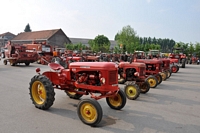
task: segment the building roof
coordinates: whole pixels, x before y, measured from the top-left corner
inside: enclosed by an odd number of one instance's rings
[[[8,32],[5,33],[1,34],[0,35],[0,36],[4,36],[8,34],[10,34],[14,36],[17,36],[12,33]]]
[[[47,40],[53,36],[54,34],[60,30],[62,29],[54,29],[52,30],[45,30],[39,31],[27,32],[23,32],[19,34],[14,38],[13,37],[12,41],[16,41],[17,39],[17,41],[26,40]]]

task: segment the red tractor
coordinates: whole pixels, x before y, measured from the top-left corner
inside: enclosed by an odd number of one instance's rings
[[[116,110],[120,110],[125,106],[126,102],[126,96],[122,90],[118,86],[118,67],[115,63],[109,62],[74,62],[70,64],[68,69],[66,69],[59,64],[53,63],[48,64],[52,71],[47,71],[40,74],[40,68],[37,68],[36,71],[39,75],[35,75],[31,80],[29,84],[30,97],[35,107],[44,110],[49,109],[53,105],[55,98],[55,94],[54,89],[64,90],[70,98],[78,99],[84,95],[91,95],[91,99],[82,99],[79,103],[77,109],[77,113],[79,117],[82,122],[88,125],[94,126],[98,124],[101,120],[103,116],[103,112],[101,106],[96,100],[103,98],[106,98],[106,101],[109,107]]]
[[[186,62],[186,54],[182,53],[184,52],[183,48],[172,48],[172,52],[169,54],[169,58],[172,59],[178,59],[178,66],[183,67],[181,68],[185,68]]]
[[[34,62],[37,61],[38,57],[38,56],[37,52],[33,51],[26,50],[28,49],[24,46],[18,46],[8,45],[7,48],[8,46],[8,51],[5,52],[4,66],[5,65],[7,65],[8,61],[12,67],[13,66],[14,66],[19,63],[25,63],[26,66],[29,66],[29,64]]]
[[[141,92],[142,93],[146,93],[150,90],[150,86],[148,82],[148,80],[151,80],[152,76],[150,76],[146,78],[146,67],[144,63],[132,62],[133,63],[127,62],[120,62],[118,65],[118,83],[120,84],[124,84],[126,85],[124,89],[126,95],[128,99],[134,100],[138,98]]]
[[[38,42],[34,41],[33,43],[29,44],[24,44],[22,45],[27,47],[27,49],[36,51],[39,55],[39,57],[37,61],[38,65],[39,64],[47,65],[47,63],[48,62],[49,62],[52,60],[53,56],[53,50],[51,45],[47,44],[45,43],[47,42]],[[46,63],[45,61],[46,61],[48,61]]]
[[[170,63],[170,59],[164,58],[162,58],[162,55],[160,51],[158,50],[150,50],[148,53],[148,59],[154,59],[161,60],[163,62],[162,65],[162,72],[165,72],[167,75],[166,79],[167,78],[169,78],[170,77],[172,72],[171,73]]]
[[[167,58],[170,59],[170,64],[171,72],[173,73],[177,73],[179,71],[179,67],[178,64],[179,60],[177,59],[175,59]]]

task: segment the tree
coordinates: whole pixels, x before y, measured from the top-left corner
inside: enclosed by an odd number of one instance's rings
[[[108,38],[106,36],[102,35],[97,35],[99,36],[96,36],[94,40],[91,40],[88,42],[92,50],[92,51],[97,52],[99,51],[104,52],[108,52],[110,48],[110,42]]]
[[[200,43],[197,42],[195,46],[195,51],[197,56],[200,57]]]
[[[139,38],[136,34],[136,33],[133,28],[132,29],[130,25],[127,26],[123,27],[121,31],[120,31],[116,34],[115,38],[118,44],[122,45],[123,51],[122,51],[123,53],[127,51],[129,53],[133,53],[134,51],[135,49],[136,51],[136,46],[140,45],[139,44]]]
[[[190,43],[189,47],[189,51],[188,49],[190,55],[192,55],[194,53],[195,49],[193,44],[191,43]]]
[[[31,32],[32,30],[31,31],[30,27],[29,23],[28,23],[25,28],[24,31],[25,32]]]
[[[76,51],[86,50],[86,46],[81,43],[73,44],[66,44],[65,42],[65,46],[67,50],[78,50]]]

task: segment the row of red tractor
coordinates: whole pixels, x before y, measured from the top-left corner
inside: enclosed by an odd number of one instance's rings
[[[55,98],[55,93],[54,89],[58,89],[63,90],[70,98],[79,99],[84,95],[89,95],[92,97],[88,99],[81,99],[77,107],[77,113],[81,121],[87,125],[96,126],[101,120],[103,116],[103,112],[101,107],[97,100],[105,98],[107,103],[110,108],[118,110],[122,109],[126,104],[126,98],[133,100],[137,99],[141,93],[147,93],[151,88],[155,88],[163,81],[170,77],[172,73],[178,72],[180,66],[185,69],[185,61],[186,63],[185,55],[181,53],[171,53],[169,58],[161,58],[159,55],[159,51],[155,50],[151,50],[148,57],[144,57],[142,51],[131,54],[114,54],[100,53],[96,54],[86,53],[74,53],[73,51],[53,48],[49,45],[38,43],[33,43],[35,44],[13,45],[8,46],[8,51],[4,52],[4,59],[3,61],[6,66],[8,61],[13,66],[19,63],[24,63],[28,66],[30,63],[35,62],[49,65],[50,70],[41,73],[40,67],[36,69],[36,75],[32,77],[29,86],[30,96],[32,101],[36,108],[45,110],[49,108],[53,105]],[[120,90],[119,84],[124,84],[124,90]]]

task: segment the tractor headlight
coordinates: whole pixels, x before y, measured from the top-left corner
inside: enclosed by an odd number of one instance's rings
[[[134,75],[138,77],[140,76],[139,72],[135,72]]]
[[[120,78],[120,74],[118,74],[118,81]]]
[[[102,84],[105,84],[105,78],[101,78],[100,80]]]

